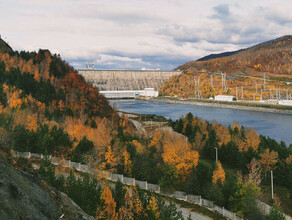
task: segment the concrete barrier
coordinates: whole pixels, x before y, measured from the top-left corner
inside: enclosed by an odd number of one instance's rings
[[[171,194],[165,192],[161,192],[159,185],[147,183],[147,181],[139,181],[134,178],[126,177],[120,174],[115,174],[104,170],[100,170],[91,168],[87,165],[85,165],[67,160],[63,160],[59,157],[53,157],[50,155],[44,156],[41,154],[26,152],[18,152],[16,151],[11,155],[15,157],[34,158],[46,158],[50,159],[52,164],[64,166],[66,167],[70,167],[79,171],[86,172],[91,174],[96,177],[111,180],[115,182],[119,180],[123,183],[127,185],[135,185],[140,187],[141,189],[150,190],[163,195],[180,199],[201,205],[207,207],[212,210],[216,211],[225,217],[229,219],[235,220],[239,220],[242,218],[237,217],[234,213],[213,204],[213,202],[202,198],[199,196],[186,194],[185,192],[180,191],[176,191]],[[270,206],[258,200],[258,205],[263,208],[263,209],[267,214],[271,208]],[[291,220],[290,216],[286,216],[286,220]]]

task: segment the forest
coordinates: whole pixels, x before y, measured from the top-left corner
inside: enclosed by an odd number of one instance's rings
[[[176,121],[169,121],[167,126],[157,129],[150,135],[139,135],[126,114],[120,114],[108,104],[107,100],[94,88],[85,83],[85,79],[57,55],[52,55],[47,49],[36,52],[4,52],[0,50],[0,148],[8,152],[12,150],[27,151],[58,156],[77,162],[86,163],[93,167],[106,170],[160,185],[165,192],[181,190],[191,194],[200,195],[248,219],[258,219],[263,217],[254,204],[260,197],[264,189],[269,186],[270,170],[274,171],[275,186],[283,187],[287,193],[292,194],[292,147],[263,136],[259,136],[255,130],[243,127],[234,122],[229,128],[215,122],[210,123],[194,116],[190,113]],[[113,190],[106,184],[102,185],[96,177],[85,176],[81,179],[76,179],[73,173],[68,177],[55,176],[55,168],[47,163],[42,162],[39,172],[41,177],[49,184],[66,193],[87,213],[100,219],[180,219],[181,215],[173,204],[167,204],[158,196],[134,187],[127,188],[119,182]],[[289,204],[292,204],[292,196],[286,198],[284,205],[276,193],[274,201],[270,201],[289,215]],[[215,148],[218,149],[219,162],[215,162]]]
[[[189,98],[208,98],[217,95],[233,95],[239,100],[252,100],[257,101],[271,99],[291,99],[292,95],[292,87],[285,82],[291,82],[292,55],[291,50],[292,40],[292,36],[286,36],[242,50],[228,56],[202,61],[192,61],[178,67],[183,73],[177,76],[171,78],[160,88],[160,94],[166,96],[175,96]],[[225,74],[226,82],[224,83],[222,78]]]

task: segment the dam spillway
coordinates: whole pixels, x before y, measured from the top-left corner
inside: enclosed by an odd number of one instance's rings
[[[159,90],[164,82],[165,82],[171,77],[177,75],[181,73],[181,71],[177,71],[173,70],[169,71],[157,70],[107,70],[85,69],[79,69],[78,73],[84,77],[86,81],[96,87],[101,91],[109,91],[132,90],[143,90],[146,88],[154,88],[155,90]]]

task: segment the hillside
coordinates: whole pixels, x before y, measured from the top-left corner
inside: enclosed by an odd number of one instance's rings
[[[62,204],[57,204],[52,197],[47,196],[48,191],[40,192],[49,204],[45,207],[27,185],[30,180],[32,186],[40,181],[45,184],[56,189],[56,199],[64,201],[63,192],[89,215],[99,219],[166,219],[182,219],[181,213],[173,203],[165,202],[161,196],[150,191],[144,191],[135,186],[125,186],[119,181],[114,188],[103,176],[109,173],[124,175],[123,179],[135,178],[135,182],[147,181],[149,185],[159,184],[159,191],[168,193],[178,190],[203,197],[243,217],[250,219],[260,219],[258,211],[254,209],[255,199],[259,197],[261,189],[269,184],[268,174],[271,167],[275,169],[275,185],[283,187],[285,193],[291,192],[292,180],[291,148],[288,149],[285,143],[278,143],[274,140],[260,136],[253,129],[245,128],[235,123],[230,127],[204,121],[190,114],[174,122],[170,120],[153,127],[152,123],[162,120],[152,115],[119,114],[95,88],[86,84],[84,78],[76,73],[59,55],[52,55],[49,50],[40,50],[36,52],[14,51],[0,53],[0,154],[9,155],[6,159],[14,168],[7,168],[6,164],[0,160],[0,166],[8,175],[0,173],[0,188],[1,198],[11,201],[10,209],[0,206],[0,218],[5,217],[11,213],[17,216],[22,216],[22,207],[36,210],[30,214],[36,213],[40,215],[49,209],[53,211],[52,218],[63,213]],[[13,151],[24,152],[31,152],[31,158],[11,158]],[[76,170],[76,166],[80,167],[86,163],[90,169],[97,172],[82,174]],[[52,165],[49,158],[56,158],[62,163],[70,160],[68,167]],[[220,163],[214,163],[214,145],[218,148]],[[189,71],[180,76],[185,80],[189,77],[193,79],[195,72]],[[256,163],[264,169],[260,172],[251,171]],[[284,203],[289,205],[291,198],[280,198],[281,201],[290,200]],[[36,158],[34,153],[42,154],[41,159]],[[262,174],[254,180],[254,173]],[[145,133],[137,131],[144,126]],[[244,178],[235,175],[241,171]],[[33,175],[27,180],[20,177]],[[14,198],[20,198],[18,203],[14,203]],[[16,171],[15,168],[25,171],[26,173]],[[27,204],[23,200],[36,202]],[[288,214],[292,210],[283,208]],[[180,78],[174,83],[181,84]],[[24,216],[30,216],[26,211]],[[36,203],[40,206],[32,207]],[[24,185],[18,184],[20,180]]]
[[[8,53],[13,51],[11,47],[3,40],[2,40],[0,36],[0,52]]]
[[[172,78],[166,83],[162,87],[160,91],[162,95],[176,95],[182,97],[200,97],[207,98],[216,95],[232,95],[236,96],[236,88],[245,90],[236,98],[241,99],[255,100],[264,99],[288,98],[292,96],[292,87],[285,82],[291,82],[292,78],[292,36],[289,35],[256,45],[252,47],[238,51],[233,54],[227,53],[216,55],[212,55],[202,58],[205,61],[191,61],[177,68],[183,70],[183,74]],[[221,73],[226,74],[226,83],[223,82]],[[219,56],[225,56],[220,58],[210,59]],[[227,85],[222,86],[223,83]],[[197,80],[197,86],[195,85]]]
[[[216,54],[211,54],[203,57],[197,60],[198,61],[205,61],[218,58],[227,57],[238,53],[242,51],[243,50],[236,50],[238,51],[233,51],[220,53]]]
[[[45,184],[37,177],[16,169],[10,165],[0,156],[0,167],[1,171],[0,178],[0,204],[1,202],[0,215],[1,219],[59,219],[60,216],[64,215],[63,219],[94,219],[81,210],[72,200],[62,193],[57,195],[55,190],[49,187]]]
[[[288,35],[269,41],[259,44],[249,48],[238,51],[231,55],[227,54],[223,57],[204,61],[192,61],[178,67],[179,69],[184,70],[193,69],[200,70],[204,69],[210,71],[221,71],[229,73],[237,71],[246,68],[250,68],[256,71],[262,72],[266,72],[278,74],[286,74],[291,75],[292,62],[292,36]]]

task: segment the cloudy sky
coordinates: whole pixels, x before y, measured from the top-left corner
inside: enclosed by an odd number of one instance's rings
[[[188,61],[197,59],[208,54],[241,49],[268,40],[292,33],[292,0],[153,0],[0,0],[0,33],[2,38],[7,41],[15,50],[27,50],[32,51],[41,48],[48,48],[54,53],[60,53],[62,57],[76,68],[84,68],[87,61],[94,62],[97,69],[130,69],[151,68],[172,69]]]

